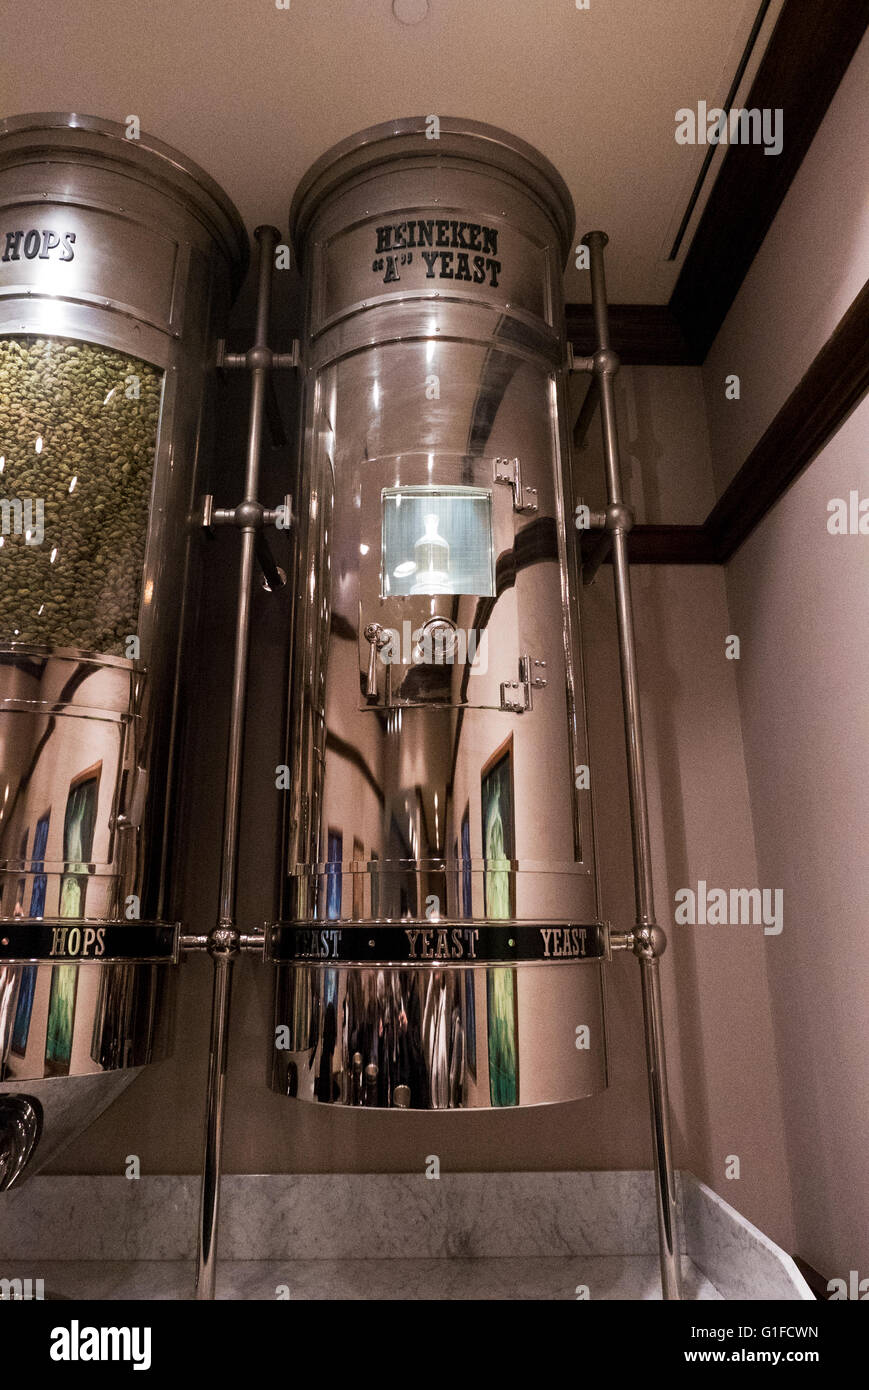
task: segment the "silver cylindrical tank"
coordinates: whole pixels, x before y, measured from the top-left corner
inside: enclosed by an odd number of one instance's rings
[[[172,962],[178,953],[171,882],[175,769],[185,704],[180,660],[190,632],[191,543],[199,458],[206,442],[207,401],[218,336],[247,258],[247,236],[232,204],[204,172],[165,145],[117,123],[65,113],[0,120],[0,812],[0,1186],[9,1185],[35,1154],[39,1163],[101,1110],[163,1046]]]
[[[578,616],[571,597],[575,576],[564,387],[566,358],[561,271],[575,232],[572,200],[558,172],[528,144],[498,129],[456,119],[417,118],[372,128],[332,149],[309,171],[294,199],[290,224],[306,284],[304,430],[298,498],[298,555],[287,763],[289,767],[282,916],[267,943],[277,973],[272,1088],[291,1096],[333,1104],[426,1109],[499,1107],[564,1101],[598,1092],[607,1082],[601,961],[606,944],[598,916]]]

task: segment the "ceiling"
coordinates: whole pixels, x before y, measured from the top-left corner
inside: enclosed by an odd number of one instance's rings
[[[428,18],[410,27],[396,21],[390,0],[288,0],[289,8],[279,9],[275,0],[151,0],[133,7],[114,0],[54,0],[50,5],[22,7],[0,0],[4,41],[0,61],[0,115],[66,109],[120,120],[137,114],[143,130],[175,146],[204,167],[230,193],[250,228],[267,221],[285,229],[291,194],[309,164],[331,145],[362,127],[400,116],[434,114],[463,116],[505,127],[538,147],[561,170],[576,203],[579,232],[600,226],[609,233],[608,276],[612,301],[659,304],[668,300],[702,206],[701,200],[677,262],[665,259],[706,151],[702,146],[675,143],[676,109],[721,102],[731,84],[760,0],[592,0],[580,11],[575,0],[430,0]],[[783,0],[774,0],[736,100],[746,91]],[[567,300],[588,300],[587,277],[570,266],[566,281]]]

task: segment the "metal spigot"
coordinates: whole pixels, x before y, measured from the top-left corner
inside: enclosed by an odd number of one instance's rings
[[[367,625],[364,630],[364,635],[370,646],[370,651],[366,687],[366,697],[370,699],[376,698],[378,694],[376,662],[377,656],[389,640],[390,633],[378,623],[374,622]]]

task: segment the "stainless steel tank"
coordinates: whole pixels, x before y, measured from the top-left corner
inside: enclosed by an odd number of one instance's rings
[[[282,916],[266,942],[276,973],[273,1089],[311,1102],[407,1109],[488,1108],[565,1101],[599,1092],[608,1082],[601,967],[607,944],[598,915],[579,626],[564,394],[566,355],[561,274],[575,232],[572,200],[558,172],[533,148],[501,130],[458,119],[418,118],[376,126],[334,148],[314,165],[295,194],[290,226],[306,284],[304,426],[297,508],[298,556],[291,677]]]
[[[0,120],[0,785],[0,1188],[45,1159],[108,1104],[164,1046],[169,988],[178,943],[171,886],[175,767],[185,705],[180,661],[189,635],[191,528],[217,338],[247,257],[247,238],[234,207],[206,174],[167,146],[115,123],[65,113]]]

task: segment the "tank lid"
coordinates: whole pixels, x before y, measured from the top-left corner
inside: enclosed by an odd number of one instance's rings
[[[538,196],[557,226],[564,263],[572,246],[575,227],[575,209],[569,189],[555,166],[534,147],[513,134],[487,124],[454,117],[439,117],[439,139],[427,138],[427,117],[420,116],[399,119],[372,126],[333,146],[312,165],[296,189],[290,212],[290,233],[300,261],[308,228],[322,202],[349,178],[374,167],[419,156],[448,156],[468,158],[511,174]]]
[[[0,167],[61,152],[71,155],[79,154],[104,161],[119,168],[135,168],[151,175],[158,186],[179,196],[203,223],[229,261],[235,290],[242,283],[249,261],[249,242],[243,222],[234,204],[220,187],[202,168],[169,145],[143,132],[136,140],[127,138],[125,124],[97,117],[68,112],[38,112],[0,118]]]

